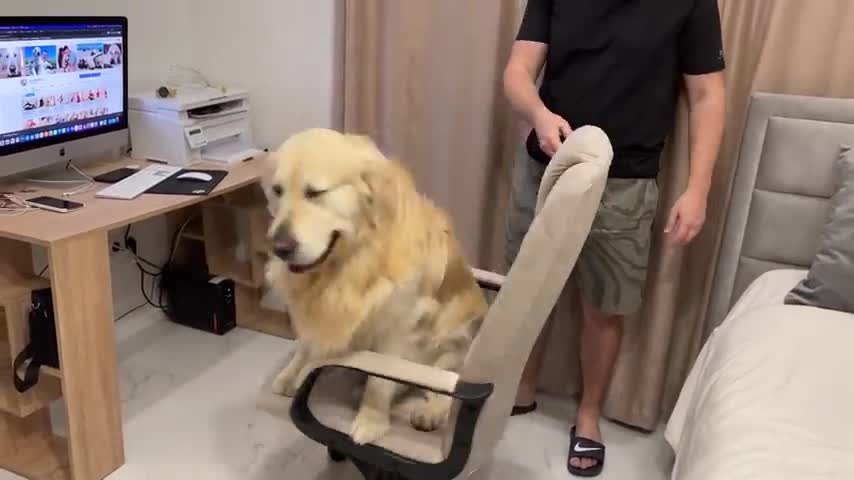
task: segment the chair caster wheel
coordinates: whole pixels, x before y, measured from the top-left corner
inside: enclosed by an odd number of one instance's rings
[[[347,460],[347,457],[339,452],[331,448],[328,448],[328,453],[329,459],[333,462],[338,463],[343,462]]]

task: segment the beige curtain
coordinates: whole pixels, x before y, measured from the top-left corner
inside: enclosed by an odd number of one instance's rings
[[[380,0],[346,0],[345,7],[344,125],[346,130],[372,135],[387,154],[400,158],[415,174],[419,187],[437,203],[451,212],[464,248],[471,262],[487,268],[497,268],[503,251],[503,216],[509,193],[509,171],[515,139],[508,106],[502,101],[501,76],[518,23],[518,0],[441,0],[419,1]]]
[[[387,151],[399,157],[414,170],[421,189],[450,211],[469,257],[477,265],[495,268],[501,265],[510,168],[522,138],[501,95],[500,77],[525,1],[512,0],[440,0],[403,2],[392,0],[347,0],[346,7],[344,106],[345,128],[374,136]],[[717,255],[750,93],[756,91],[833,96],[854,96],[854,59],[848,48],[854,44],[854,3],[849,0],[720,0],[728,65],[728,128],[709,204],[707,227],[697,241],[685,249],[668,249],[658,237],[650,271],[648,301],[643,313],[627,321],[627,333],[606,405],[608,417],[645,429],[654,429],[671,408],[699,348],[713,274],[713,260]],[[578,386],[577,352],[572,298],[563,298],[553,319],[543,389],[554,393],[574,394]],[[683,190],[688,174],[688,138],[686,108],[682,101],[671,144],[664,156],[662,178],[662,217]]]

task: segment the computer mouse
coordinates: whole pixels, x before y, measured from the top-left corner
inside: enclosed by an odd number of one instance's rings
[[[189,172],[181,174],[177,177],[177,180],[187,181],[208,182],[214,178],[209,174],[201,172]]]

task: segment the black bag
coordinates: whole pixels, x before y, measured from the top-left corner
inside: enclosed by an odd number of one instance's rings
[[[30,343],[15,359],[13,373],[15,386],[18,392],[23,393],[35,386],[38,382],[40,369],[42,365],[59,368],[59,358],[51,289],[34,290],[31,297],[32,303],[29,319]],[[28,359],[32,361],[27,365],[23,379],[19,377],[18,372]]]

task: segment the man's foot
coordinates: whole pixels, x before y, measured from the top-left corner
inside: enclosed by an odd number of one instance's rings
[[[526,415],[533,412],[537,410],[538,406],[537,402],[535,400],[533,403],[526,405],[514,405],[511,412],[511,416],[519,416]]]
[[[579,408],[576,421],[575,432],[576,436],[591,440],[595,442],[602,443],[602,437],[599,425],[601,415],[598,410]],[[599,461],[589,458],[571,458],[569,464],[577,469],[584,470],[592,469],[598,465]]]
[[[535,399],[536,393],[536,388],[521,383],[518,388],[514,405],[511,416],[524,415],[535,411],[537,407],[537,403]]]
[[[600,475],[603,470],[605,458],[605,446],[600,442],[576,435],[576,427],[572,426],[570,437],[571,438],[567,468],[572,475],[580,477],[594,477]],[[593,466],[585,468],[577,468],[573,464],[585,464],[585,462],[593,462]]]

